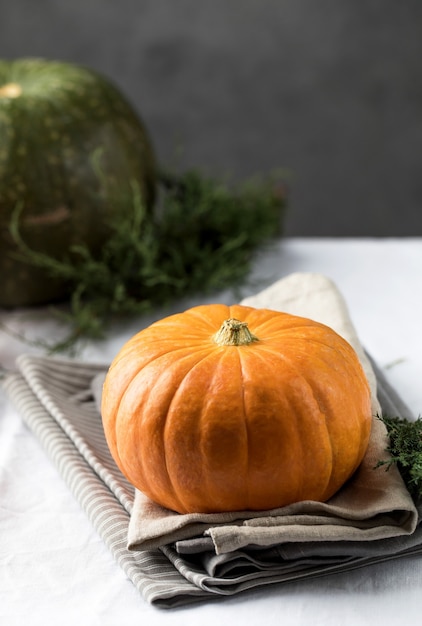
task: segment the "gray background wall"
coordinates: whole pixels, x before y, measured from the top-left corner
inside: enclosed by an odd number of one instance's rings
[[[182,168],[195,166],[212,175],[233,177],[236,181],[280,167],[291,170],[290,210],[285,225],[286,236],[393,236],[422,235],[422,0],[199,0],[0,0],[0,57],[40,56],[83,63],[104,73],[120,87],[138,109],[149,130],[159,159],[163,164]]]

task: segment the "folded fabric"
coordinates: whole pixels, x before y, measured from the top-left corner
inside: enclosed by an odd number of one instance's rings
[[[242,301],[245,305],[261,308],[269,308],[311,318],[328,325],[345,338],[357,352],[370,384],[372,397],[373,424],[370,442],[364,461],[351,481],[326,503],[302,502],[277,510],[257,512],[243,511],[218,514],[192,514],[180,515],[157,505],[137,490],[129,528],[128,546],[132,549],[150,549],[177,542],[179,550],[184,550],[180,541],[190,539],[190,551],[194,550],[192,538],[197,537],[196,546],[206,545],[218,555],[251,546],[268,547],[282,543],[295,542],[372,541],[414,532],[417,521],[417,515],[412,501],[396,469],[389,472],[373,470],[377,461],[384,457],[387,444],[385,427],[376,416],[380,414],[376,380],[372,366],[360,343],[343,298],[334,284],[326,277],[319,274],[295,273],[275,283],[258,294]],[[200,535],[211,538],[212,543],[204,542]]]
[[[222,536],[217,553],[215,539],[211,531],[225,532],[234,526],[236,533],[241,526],[259,535],[280,525],[273,515],[235,517],[230,523],[200,524],[195,532],[177,539],[155,532],[161,548],[136,550],[128,548],[129,524],[139,527],[138,513],[134,509],[135,492],[116,467],[109,453],[94,392],[100,383],[107,366],[54,358],[26,355],[17,360],[18,371],[7,377],[3,385],[25,421],[37,437],[119,564],[148,602],[167,608],[209,598],[235,594],[264,584],[277,583],[351,570],[369,564],[422,552],[422,532],[417,511],[396,469],[388,471],[371,469],[374,480],[389,481],[391,492],[372,490],[364,496],[361,488],[355,494],[356,500],[344,502],[344,494],[338,496],[334,509],[302,512],[295,510],[290,523],[283,525],[290,531],[302,515],[302,530],[314,528],[322,532],[320,537],[308,535],[306,540],[285,541],[272,545],[246,544],[241,550],[233,545],[233,533],[229,530],[229,542]],[[295,275],[285,280],[286,293],[291,299],[291,312],[299,305],[302,314],[319,319],[317,310],[312,316],[307,307],[315,291],[328,288],[328,302],[336,290],[329,281],[316,275]],[[409,412],[376,367],[372,367],[361,347],[357,345],[374,393],[374,407],[392,415],[410,417]],[[336,527],[353,528],[358,535],[347,539],[327,541],[324,535],[334,519]],[[279,301],[279,285],[265,305],[259,303],[262,293],[255,301],[257,306],[289,309]],[[381,447],[387,442],[378,419],[375,429],[379,427]],[[339,511],[342,507],[347,509],[343,525]],[[376,540],[369,535],[384,529]],[[376,457],[368,459],[368,468],[373,466]],[[271,524],[260,524],[269,517]]]

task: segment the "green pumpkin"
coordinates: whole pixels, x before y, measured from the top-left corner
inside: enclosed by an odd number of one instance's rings
[[[19,227],[22,238],[30,248],[62,260],[74,244],[85,244],[94,254],[104,242],[108,234],[111,220],[133,207],[133,191],[138,188],[148,209],[153,204],[155,187],[155,162],[152,147],[145,128],[140,118],[118,89],[105,78],[92,70],[71,64],[40,59],[20,59],[16,60],[0,60],[0,306],[9,308],[42,304],[66,297],[66,285],[46,275],[43,270],[18,259],[18,250],[10,231],[11,218],[19,212]]]

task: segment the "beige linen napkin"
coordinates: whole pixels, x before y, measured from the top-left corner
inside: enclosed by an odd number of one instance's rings
[[[135,499],[128,530],[128,548],[132,550],[145,550],[175,543],[190,540],[189,550],[195,551],[195,540],[200,551],[202,546],[218,555],[235,551],[249,546],[265,548],[295,542],[367,542],[412,534],[417,524],[417,511],[395,466],[388,471],[374,469],[377,461],[384,457],[388,442],[385,427],[377,417],[381,412],[377,394],[376,376],[359,340],[342,297],[334,284],[324,275],[296,273],[282,279],[256,295],[243,300],[242,304],[262,308],[269,308],[311,318],[328,325],[345,338],[355,349],[366,373],[372,392],[373,427],[367,454],[359,469],[348,483],[326,503],[307,501],[270,511],[254,512],[245,511],[216,514],[193,514],[181,515],[155,504],[139,491],[135,491]]]

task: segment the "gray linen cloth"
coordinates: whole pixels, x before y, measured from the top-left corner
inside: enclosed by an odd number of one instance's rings
[[[326,504],[303,503],[280,510],[251,515],[246,512],[229,514],[228,520],[217,517],[192,521],[168,511],[161,511],[134,490],[121,474],[111,458],[103,433],[98,401],[106,366],[54,358],[26,355],[18,359],[18,371],[7,376],[4,387],[25,421],[35,434],[118,563],[145,599],[159,607],[168,608],[196,601],[235,594],[258,586],[327,575],[422,552],[422,532],[417,511],[396,469],[372,469],[377,459],[384,456],[386,435],[380,420],[374,420],[374,434],[368,455],[352,482]],[[343,301],[335,286],[323,276],[312,274],[294,274],[244,302],[253,305],[286,310],[324,321],[334,328],[353,342],[357,340]],[[375,365],[370,363],[358,341],[355,346],[367,372],[373,392],[374,411],[382,410],[386,414],[410,417],[409,412]],[[134,548],[139,541],[141,549]]]

